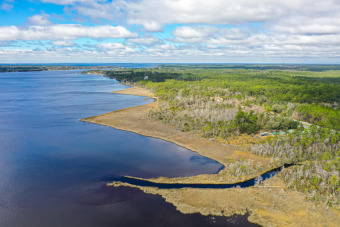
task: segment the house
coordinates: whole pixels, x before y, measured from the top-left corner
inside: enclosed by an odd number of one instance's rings
[[[261,134],[260,132],[260,137],[268,136],[269,133],[267,132],[262,132]]]

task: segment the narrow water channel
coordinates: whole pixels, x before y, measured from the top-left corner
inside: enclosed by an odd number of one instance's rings
[[[273,169],[259,176],[242,182],[230,184],[200,184],[194,183],[196,184],[184,183],[159,183],[150,181],[146,179],[139,179],[131,177],[126,176],[117,178],[113,178],[112,181],[114,181],[126,183],[137,186],[148,187],[154,187],[162,189],[173,189],[188,188],[211,189],[223,189],[239,187],[242,188],[252,187],[258,184],[262,181],[266,180],[276,175],[281,172],[283,168],[286,168],[291,166],[295,164],[285,164],[284,166]]]

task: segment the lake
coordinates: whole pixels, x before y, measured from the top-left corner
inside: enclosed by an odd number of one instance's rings
[[[127,175],[146,178],[161,176],[176,177],[218,172],[222,167],[219,163],[199,155],[186,149],[165,141],[107,127],[78,121],[79,119],[120,109],[153,102],[151,98],[110,93],[128,87],[102,76],[79,74],[79,70],[72,71],[55,71],[12,73],[0,73],[0,226],[170,226],[254,226],[247,221],[245,216],[223,217],[208,217],[197,214],[186,215],[181,213],[171,204],[166,203],[160,196],[146,194],[138,189],[126,187],[115,188],[105,186],[109,179]]]

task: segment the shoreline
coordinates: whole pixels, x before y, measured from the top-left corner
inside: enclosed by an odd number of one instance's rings
[[[183,213],[200,213],[204,215],[230,216],[234,214],[244,214],[249,211],[248,220],[254,223],[266,226],[305,226],[314,223],[318,225],[336,226],[340,221],[340,213],[332,208],[327,210],[323,207],[305,199],[303,194],[292,190],[288,190],[283,182],[277,175],[263,182],[265,187],[253,187],[241,189],[237,188],[227,189],[196,189],[192,188],[172,189],[162,189],[131,185],[127,183],[117,182],[109,183],[108,186],[126,186],[139,188],[146,193],[161,195],[166,201],[175,205],[177,209]],[[132,107],[115,111],[100,115],[81,119],[83,121],[108,126],[121,130],[133,132],[141,135],[160,139],[168,141],[197,153],[218,162],[226,168],[215,174],[203,174],[195,176],[171,178],[163,177],[154,178],[149,180],[160,183],[235,183],[259,175],[259,173],[253,173],[248,176],[238,177],[230,176],[226,171],[227,167],[232,159],[243,158],[247,160],[251,159],[265,164],[264,170],[272,168],[268,158],[258,156],[242,151],[235,146],[212,141],[192,133],[182,132],[174,128],[159,121],[153,120],[148,117],[149,111],[158,109],[158,101],[151,92],[139,87],[131,87],[124,90],[112,92],[119,94],[135,95],[155,98],[155,102],[139,106]]]
[[[219,163],[224,167],[217,174],[202,174],[194,176],[170,178],[159,176],[161,177],[150,179],[155,182],[162,182],[166,181],[170,183],[206,183],[219,182],[220,174],[225,175],[225,169],[230,163],[230,161],[240,158],[251,159],[265,164],[266,168],[260,172],[241,177],[235,177],[229,176],[223,182],[230,183],[237,183],[257,176],[277,167],[270,164],[269,158],[257,156],[243,151],[234,145],[216,142],[202,137],[196,134],[181,131],[173,127],[156,120],[150,119],[148,116],[149,111],[156,110],[158,109],[158,101],[154,94],[143,88],[134,86],[118,91],[113,91],[114,94],[122,94],[149,97],[155,100],[154,102],[138,106],[131,107],[118,110],[103,114],[80,119],[80,121],[88,122],[98,124],[115,128],[120,130],[132,132],[141,135],[164,140],[175,144],[181,147],[185,148]]]

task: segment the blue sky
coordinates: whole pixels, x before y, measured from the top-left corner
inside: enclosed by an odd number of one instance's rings
[[[289,1],[283,0],[144,0],[4,0],[0,2],[0,63],[66,63],[70,62],[98,63],[135,62],[240,63],[340,63],[340,0],[325,0],[321,1],[299,0]]]

